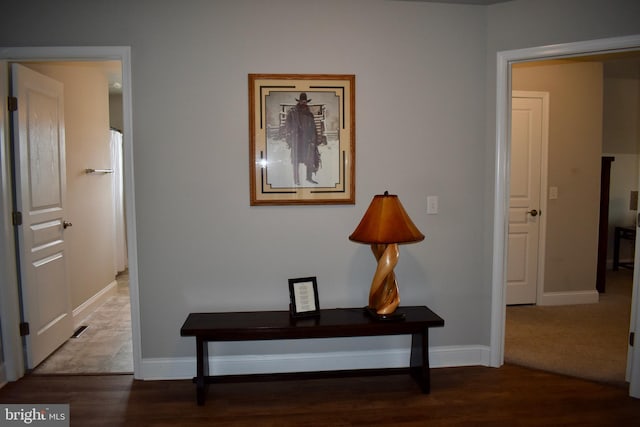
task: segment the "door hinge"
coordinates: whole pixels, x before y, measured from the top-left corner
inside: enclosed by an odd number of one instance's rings
[[[20,334],[21,336],[25,336],[30,334],[29,327],[29,323],[27,322],[21,322],[19,326]]]
[[[635,334],[634,332],[630,332],[629,340],[629,344],[630,346],[634,346],[634,342]]]
[[[18,211],[16,211],[12,213],[12,224],[15,226],[22,225],[22,213]]]
[[[9,96],[8,99],[8,111],[11,112],[17,111],[18,107],[18,99],[15,97]]]

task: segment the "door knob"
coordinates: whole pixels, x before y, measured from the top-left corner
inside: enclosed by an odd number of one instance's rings
[[[65,229],[72,226],[73,225],[72,223],[67,221],[63,221],[63,228]]]
[[[526,212],[529,214],[533,217],[537,216],[539,213],[539,211],[535,209]]]

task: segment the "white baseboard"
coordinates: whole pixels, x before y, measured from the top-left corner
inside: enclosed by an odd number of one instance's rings
[[[91,314],[111,297],[117,294],[117,281],[115,280],[109,284],[87,300],[79,306],[73,310],[73,320],[74,330],[79,327],[84,319]]]
[[[586,304],[599,303],[599,293],[596,289],[589,291],[558,292],[548,292],[543,294],[539,302],[538,300],[538,305],[550,306],[557,305],[565,305]]]
[[[430,366],[434,368],[473,366],[490,366],[490,346],[474,345],[476,346],[448,346],[436,347],[429,350],[429,358]]]
[[[246,375],[250,374],[328,371],[363,369],[398,368],[409,367],[410,349],[395,349],[391,350],[349,351],[321,353],[310,353],[226,356],[213,356],[209,358],[210,373],[214,375]],[[429,352],[430,368],[465,366],[489,366],[490,350],[489,346],[450,346],[430,348]],[[143,359],[141,365],[141,379],[153,380],[190,379],[194,377],[196,372],[196,357],[184,357],[182,358],[165,358]]]

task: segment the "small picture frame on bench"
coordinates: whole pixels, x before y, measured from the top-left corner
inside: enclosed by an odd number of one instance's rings
[[[306,277],[304,278],[294,278],[288,280],[290,295],[290,314],[293,318],[319,316],[320,312],[319,301],[318,296],[317,281],[316,277]]]

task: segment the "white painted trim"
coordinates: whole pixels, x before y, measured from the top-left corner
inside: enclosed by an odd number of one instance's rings
[[[634,346],[629,345],[627,353],[627,364],[625,378],[630,384],[629,391],[630,396],[640,399],[640,305],[640,268],[634,268],[632,294],[630,324],[630,335],[632,332],[635,336],[634,341]],[[635,266],[640,266],[640,239],[636,239],[635,244],[634,262]],[[636,227],[640,226],[636,218]],[[640,182],[637,184],[640,186]]]
[[[134,137],[132,118],[132,97],[131,48],[127,46],[93,46],[71,47],[59,46],[53,47],[41,46],[39,47],[0,47],[0,60],[27,61],[46,61],[87,60],[91,61],[120,60],[122,65],[123,132],[127,136],[123,147],[124,159],[124,195],[125,199],[128,254],[129,285],[131,305],[132,335],[134,377],[139,378],[141,363],[141,345],[140,322],[136,220],[133,149]],[[13,366],[8,376],[8,380],[14,380],[24,375],[23,353],[21,345],[16,345],[15,335],[21,343],[20,336],[15,332],[8,340],[12,346],[5,346],[5,364]],[[17,278],[13,275],[0,271],[0,293],[17,292]],[[17,308],[11,312],[2,312],[2,324],[17,324],[20,318]],[[5,232],[1,237],[3,246],[14,246],[13,235],[9,238]],[[6,197],[4,187],[2,197]],[[5,78],[0,84],[5,85]],[[17,331],[17,327],[10,329]]]
[[[511,122],[511,69],[508,57],[510,53],[498,52],[497,56],[496,115],[496,136],[495,159],[493,244],[492,261],[491,328],[490,334],[491,366],[498,367],[504,363],[504,341],[506,310],[507,244],[508,232],[508,225],[510,149],[510,138],[509,133]]]
[[[595,290],[583,291],[559,292],[544,292],[538,302],[538,305],[545,306],[572,305],[599,303],[599,295],[598,291],[594,289]]]
[[[542,98],[542,115],[543,119],[542,126],[541,180],[540,203],[541,210],[540,219],[540,231],[538,247],[537,298],[539,302],[541,300],[541,296],[544,292],[544,283],[545,271],[547,226],[548,208],[548,175],[549,153],[549,132],[550,110],[550,94],[546,91],[539,94]]]
[[[629,395],[640,400],[640,273],[638,267],[634,271],[631,309],[630,328],[630,333],[635,333],[634,346],[628,346],[628,355],[626,375],[626,379],[630,384],[629,391]],[[636,239],[635,254],[635,265],[640,265],[640,239]]]
[[[474,366],[491,366],[490,353],[490,348],[486,346],[476,345],[474,346],[448,346],[436,347],[429,350],[430,360],[430,366],[436,368],[451,367]]]
[[[401,368],[409,366],[410,349],[389,349],[387,350],[349,351],[318,353],[308,353],[226,356],[209,356],[210,373],[217,375],[242,375],[268,373],[280,373],[392,368]],[[489,348],[485,346],[454,346],[450,347],[437,347],[429,349],[430,368],[467,366],[488,366],[489,358]],[[142,380],[153,380],[190,379],[196,374],[196,357],[184,357],[180,358],[164,358],[142,359]]]
[[[499,52],[497,53],[496,88],[496,131],[494,193],[494,210],[492,266],[492,298],[490,347],[491,355],[491,366],[500,367],[504,361],[505,298],[506,260],[507,215],[508,209],[509,183],[510,113],[511,65],[516,62],[557,58],[561,57],[580,56],[596,53],[609,53],[640,49],[640,35],[629,36],[546,46]],[[630,394],[640,398],[640,378],[630,386]],[[634,352],[634,360],[640,367],[640,350]],[[636,310],[640,302],[640,296],[636,295],[636,300],[631,310]],[[635,323],[637,330],[640,330],[640,316],[636,316]]]
[[[74,330],[80,326],[84,320],[98,308],[105,303],[108,299],[117,294],[117,281],[114,280],[83,303],[73,310],[73,326]]]
[[[4,372],[8,381],[15,381],[23,375],[25,368],[21,350],[22,346],[22,339],[16,326],[20,320],[20,308],[14,238],[14,233],[11,218],[13,208],[12,197],[11,169],[9,135],[9,114],[5,107],[0,114],[0,164],[0,214],[0,325],[2,329],[2,346],[4,357]],[[8,62],[0,59],[0,100],[6,100],[9,93]]]

